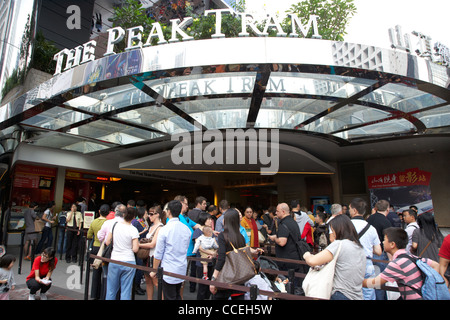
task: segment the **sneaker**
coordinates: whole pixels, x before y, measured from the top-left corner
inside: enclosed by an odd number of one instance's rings
[[[31,261],[31,257],[30,256],[26,256],[25,258],[24,256],[24,260],[26,260]]]
[[[28,300],[35,300],[35,294],[29,294]]]
[[[44,293],[40,293],[40,300],[47,300],[47,295]]]

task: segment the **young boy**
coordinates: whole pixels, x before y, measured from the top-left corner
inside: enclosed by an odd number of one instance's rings
[[[405,257],[400,256],[406,254],[418,258],[405,251],[408,241],[408,235],[403,229],[391,227],[386,229],[385,228],[383,245],[386,252],[392,255],[392,259],[387,266],[384,271],[374,278],[365,279],[363,282],[363,287],[379,289],[381,285],[385,284],[387,282],[397,282],[398,287],[401,295],[401,299],[406,300],[417,300],[422,298],[418,291],[420,291],[423,284],[423,277],[419,269],[414,262]],[[431,259],[421,259],[438,272],[439,264]]]

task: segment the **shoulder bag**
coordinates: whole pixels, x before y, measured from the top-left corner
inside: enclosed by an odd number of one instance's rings
[[[110,259],[113,248],[113,236],[109,245],[105,244],[106,239],[103,241],[101,245],[97,254],[97,256]],[[94,269],[98,269],[102,264],[102,262],[107,263],[100,259],[94,259],[92,266]],[[112,235],[117,222],[115,222],[111,231]]]
[[[321,268],[319,269],[311,267],[303,281],[302,286],[306,297],[310,297],[322,299],[330,299],[333,285],[335,270],[336,262],[340,252],[342,244],[340,241],[339,247],[336,253],[331,261]]]
[[[246,246],[241,248],[236,249],[230,241],[233,250],[226,253],[226,258],[225,263],[216,280],[219,282],[231,284],[242,284],[249,280],[257,274],[257,271],[253,262],[250,247]]]

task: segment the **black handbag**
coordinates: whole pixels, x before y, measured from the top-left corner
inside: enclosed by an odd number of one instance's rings
[[[112,234],[112,238],[110,244],[106,246],[106,247],[103,252],[102,257],[110,259],[111,258],[111,254],[113,249],[113,235],[114,229],[116,225],[119,222],[115,222],[115,223],[113,227],[111,232]]]

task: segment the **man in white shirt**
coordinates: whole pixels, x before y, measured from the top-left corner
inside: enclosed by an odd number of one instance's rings
[[[191,232],[189,228],[179,220],[179,216],[182,206],[179,200],[171,200],[168,205],[168,222],[164,227],[160,229],[155,250],[153,268],[157,269],[160,265],[165,271],[181,275],[186,275],[187,265],[187,253],[191,237]],[[180,290],[184,279],[163,275],[163,292],[165,300],[181,300]],[[156,273],[151,271],[150,276],[156,278]]]
[[[408,236],[408,243],[405,249],[407,253],[410,253],[410,251],[412,243],[412,237],[414,230],[419,228],[419,226],[416,221],[417,219],[417,213],[415,210],[409,209],[402,212],[404,220],[404,221],[407,225],[405,229],[406,232]]]
[[[102,242],[106,239],[106,238],[108,234],[112,229],[113,226],[115,222],[123,222],[124,220],[124,216],[126,212],[127,208],[124,204],[120,204],[115,207],[115,215],[114,219],[108,220],[104,222],[101,228],[97,233],[97,237],[101,243]]]
[[[382,250],[379,238],[376,229],[365,221],[363,217],[366,210],[367,204],[362,198],[354,198],[349,205],[349,213],[352,221],[358,234],[359,240],[364,249],[366,256],[366,266],[365,279],[370,278],[375,276],[375,269],[372,260],[374,252],[377,255],[381,255]],[[363,288],[364,300],[376,300],[375,290],[371,288]]]

